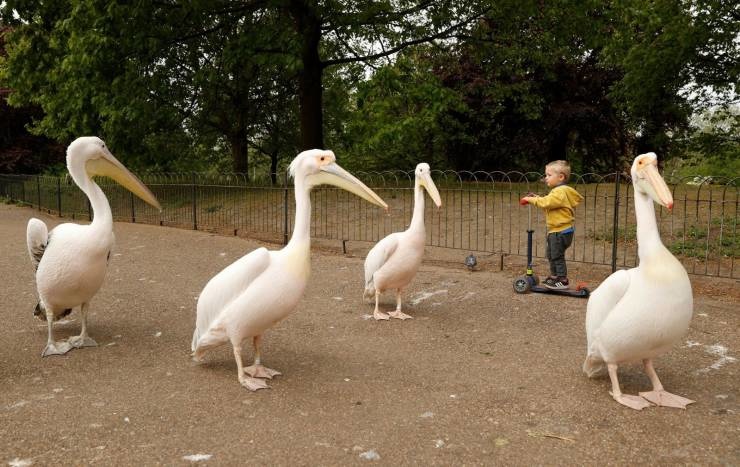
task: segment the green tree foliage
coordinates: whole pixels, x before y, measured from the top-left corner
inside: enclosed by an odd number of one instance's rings
[[[485,9],[476,1],[461,2],[452,0],[377,0],[345,1],[287,0],[281,7],[293,21],[298,54],[301,64],[298,80],[298,90],[300,106],[301,148],[323,147],[323,77],[325,69],[352,63],[369,62],[390,56],[410,46],[451,37],[462,33]]]
[[[740,105],[728,105],[708,110],[698,115],[692,120],[691,131],[681,143],[680,150],[683,157],[674,159],[666,166],[666,170],[673,175],[682,178],[699,175],[710,175],[727,179],[736,179],[740,173]]]
[[[160,135],[167,135],[167,140],[180,149],[187,148],[189,142],[176,115],[153,99],[140,61],[127,59],[133,50],[153,47],[152,40],[144,40],[146,34],[153,34],[145,25],[151,22],[150,11],[136,7],[129,8],[110,3],[90,1],[28,2],[8,2],[4,20],[15,22],[14,30],[9,36],[7,61],[3,67],[3,81],[15,91],[8,100],[15,105],[33,104],[42,107],[44,114],[31,129],[38,134],[43,134],[65,143],[80,135],[95,134],[103,137],[131,165],[173,168],[177,166],[155,157],[156,145],[148,146]],[[9,14],[13,10],[22,20],[16,22]],[[187,159],[188,152],[184,151],[182,159]]]
[[[235,5],[231,2],[194,2],[179,4],[163,2],[139,2],[131,4],[102,0],[54,1],[55,9],[36,2],[8,2],[6,12],[15,11],[22,21],[17,20],[4,73],[7,84],[18,91],[12,95],[12,103],[19,105],[30,103],[43,107],[44,117],[35,124],[34,131],[66,142],[81,134],[99,134],[113,147],[126,151],[130,163],[162,170],[205,169],[213,166],[248,172],[247,146],[265,135],[266,116],[280,104],[280,108],[291,108],[291,96],[295,94],[286,78],[293,73],[297,62],[282,50],[275,15],[262,14],[245,4]],[[228,150],[233,163],[226,167],[220,162]]]
[[[423,160],[438,168],[451,165],[447,158],[450,140],[457,139],[458,132],[451,127],[460,124],[449,116],[453,113],[467,110],[456,94],[443,86],[437,76],[430,72],[432,47],[420,47],[401,54],[394,63],[380,68],[369,81],[360,84],[356,94],[356,110],[352,117],[347,131],[352,143],[348,149],[353,156],[353,163],[356,167],[371,170],[394,168],[412,170],[419,161]]]
[[[35,131],[63,141],[80,134],[93,133],[107,137],[112,147],[123,147],[143,165],[167,169],[181,165],[196,165],[203,156],[203,148],[230,149],[234,170],[248,172],[247,148],[270,156],[274,168],[277,153],[294,149],[296,132],[285,128],[297,121],[292,112],[297,111],[300,128],[300,147],[322,147],[324,140],[324,70],[388,56],[410,45],[449,35],[475,18],[470,8],[448,0],[440,2],[396,0],[352,2],[299,0],[183,2],[137,2],[132,4],[106,0],[66,0],[50,3],[10,0],[3,11],[3,18],[17,26],[3,76],[17,91],[12,100],[17,105],[32,103],[41,106],[46,114],[35,126]],[[173,146],[166,154],[179,153],[178,164],[158,155],[166,144]]]
[[[454,158],[463,166],[484,169],[541,169],[548,160],[569,159],[576,168],[604,169],[612,165],[624,146],[620,117],[606,95],[609,87],[619,79],[619,72],[600,63],[599,58],[606,27],[606,9],[601,2],[573,2],[569,1],[541,2],[532,1],[516,2],[495,2],[470,39],[461,45],[454,59],[442,64],[437,71],[446,85],[457,91],[471,109],[458,117],[470,131],[469,141],[454,149],[463,156]]]
[[[547,160],[566,158],[581,172],[615,170],[637,151],[652,150],[664,155],[688,150],[702,154],[719,148],[717,141],[689,127],[690,116],[717,100],[734,98],[739,72],[740,13],[736,3],[723,0],[596,1],[478,0],[466,2],[447,0],[224,0],[183,2],[167,1],[61,0],[53,2],[6,0],[0,11],[0,20],[14,27],[8,36],[7,57],[0,62],[0,86],[13,90],[9,103],[41,109],[29,129],[65,144],[80,134],[98,134],[129,164],[160,170],[231,170],[248,173],[256,165],[272,171],[302,148],[327,146],[355,158],[349,165],[365,169],[410,168],[422,158],[437,167],[473,170],[540,169]]]
[[[660,0],[652,2],[633,0],[620,0],[613,4],[611,34],[604,51],[604,61],[620,68],[625,76],[613,86],[610,95],[624,112],[629,122],[628,130],[636,136],[635,144],[637,152],[651,150],[664,154],[669,151],[673,140],[689,129],[688,123],[692,112],[700,111],[718,97],[728,99],[736,93],[740,67],[740,48],[737,41],[740,36],[740,8],[737,3],[724,0]]]
[[[710,101],[708,97],[736,89],[738,62],[738,8],[719,1],[689,3],[670,0],[649,3],[624,1],[611,2],[558,0],[553,2],[523,1],[493,1],[469,36],[463,37],[450,48],[440,49],[409,67],[399,62],[392,71],[382,70],[358,91],[357,140],[364,144],[384,138],[385,152],[402,153],[405,146],[431,159],[432,154],[411,142],[423,139],[447,155],[448,166],[461,170],[540,169],[549,160],[568,159],[578,172],[620,170],[636,152],[656,151],[663,157],[677,154],[692,135],[688,118]],[[440,82],[445,99],[428,97],[407,108],[398,103],[418,95],[417,89],[431,82]],[[401,72],[404,91],[393,94],[393,83],[388,77]],[[361,113],[367,96],[374,96],[372,120]],[[710,149],[707,137],[695,133],[694,151],[702,140],[706,151]],[[445,109],[433,118],[428,110],[435,104],[445,104]],[[416,122],[426,118],[425,124],[393,126],[392,122]],[[404,160],[394,157],[383,163],[392,163]],[[426,138],[420,136],[419,127],[427,131]]]
[[[570,159],[577,168],[604,169],[614,165],[626,144],[621,117],[606,94],[620,76],[618,71],[599,62],[598,52],[602,46],[605,26],[605,9],[600,2],[565,2],[506,1],[493,3],[470,34],[450,48],[427,48],[425,52],[401,57],[395,65],[381,69],[358,91],[357,138],[363,144],[373,143],[377,149],[389,154],[409,153],[412,160],[420,155],[458,170],[539,169],[550,159]],[[386,162],[401,161],[408,166],[404,158],[394,157]]]
[[[53,166],[63,166],[64,160],[64,147],[54,141],[44,137],[30,134],[25,128],[42,115],[41,109],[34,106],[14,107],[8,106],[7,99],[12,93],[12,89],[0,87],[0,172],[36,173]],[[0,24],[0,61],[5,59],[5,36],[10,30]]]

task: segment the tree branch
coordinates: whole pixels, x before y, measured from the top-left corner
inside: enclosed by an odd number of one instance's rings
[[[371,17],[363,21],[357,21],[359,15],[355,14],[344,14],[336,15],[337,21],[333,21],[329,18],[329,24],[322,27],[322,32],[327,32],[343,26],[373,25],[382,24],[386,24],[397,18],[402,18],[409,15],[424,10],[436,2],[433,0],[427,0],[401,11],[387,12],[382,12]]]
[[[399,44],[389,49],[373,54],[362,56],[346,57],[321,61],[321,66],[324,68],[334,65],[363,61],[367,61],[388,56],[398,52],[410,46],[432,41],[438,39],[449,36],[449,33],[471,22],[480,16],[480,12],[450,27],[435,34],[428,36],[410,40]]]

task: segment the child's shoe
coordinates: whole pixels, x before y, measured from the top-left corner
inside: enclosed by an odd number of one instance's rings
[[[563,290],[569,288],[569,282],[567,277],[560,277],[556,278],[548,277],[543,283],[544,286],[550,289],[555,290]]]

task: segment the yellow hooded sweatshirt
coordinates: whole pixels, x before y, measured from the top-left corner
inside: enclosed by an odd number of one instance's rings
[[[548,195],[541,197],[534,197],[530,203],[545,210],[547,229],[548,233],[560,232],[573,227],[574,219],[574,208],[583,200],[583,196],[574,189],[566,185],[558,185],[552,189]]]

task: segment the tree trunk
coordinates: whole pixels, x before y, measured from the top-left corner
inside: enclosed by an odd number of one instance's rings
[[[318,148],[323,150],[323,122],[322,81],[323,67],[319,54],[319,46],[321,38],[321,24],[314,7],[305,1],[297,0],[291,2],[289,10],[295,24],[296,30],[301,38],[301,59],[303,67],[299,75],[299,95],[301,138],[301,150]]]
[[[270,167],[270,171],[272,183],[274,185],[278,184],[277,183],[277,173],[278,157],[278,153],[273,151],[270,155],[271,162]]]
[[[247,179],[249,179],[249,173],[248,171],[249,167],[246,140],[242,134],[239,133],[229,136],[229,140],[231,149],[233,168],[236,173],[242,173],[246,175]]]

